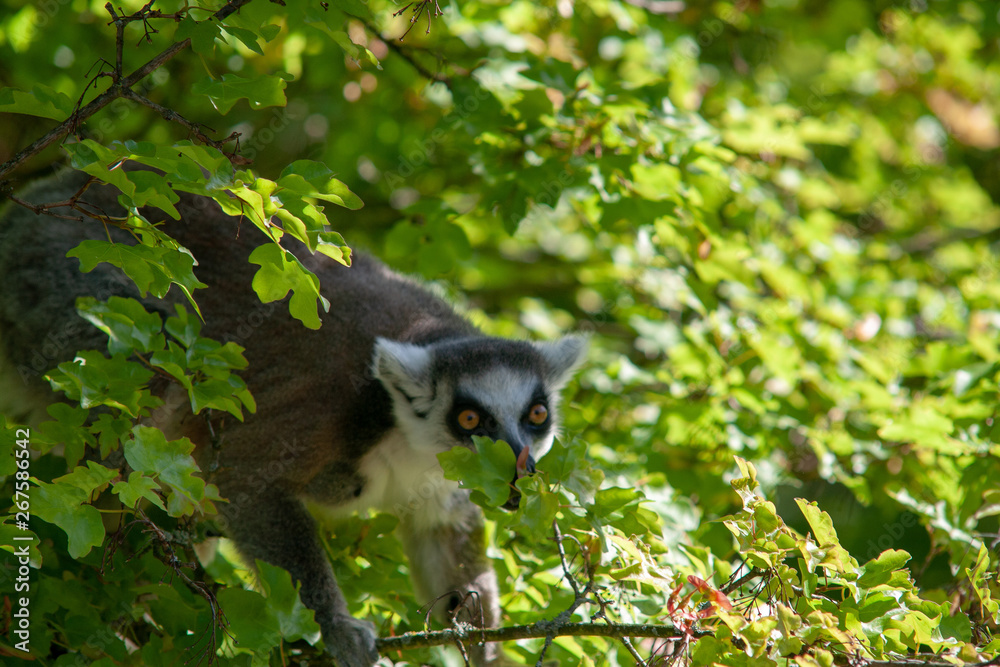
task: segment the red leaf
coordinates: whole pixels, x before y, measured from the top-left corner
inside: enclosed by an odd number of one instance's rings
[[[714,588],[704,580],[694,575],[688,575],[688,581],[695,586],[697,590],[705,595],[713,602],[726,611],[732,610],[733,606],[731,602],[725,594]]]

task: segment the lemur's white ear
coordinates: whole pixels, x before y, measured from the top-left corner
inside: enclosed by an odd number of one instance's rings
[[[377,337],[374,348],[372,366],[374,377],[382,382],[389,391],[394,390],[412,406],[414,412],[421,416],[426,416],[433,393],[433,387],[430,379],[431,355],[427,347]]]
[[[545,360],[548,367],[547,379],[551,389],[558,390],[569,380],[573,373],[584,360],[589,346],[589,338],[583,335],[573,334],[564,337],[558,341],[538,343],[533,343]]]

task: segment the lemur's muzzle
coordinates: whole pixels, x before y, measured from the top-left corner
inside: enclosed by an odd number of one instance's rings
[[[515,482],[522,477],[535,473],[535,462],[533,458],[530,454],[530,446],[526,444],[519,448],[512,446],[517,457],[516,461],[515,476],[511,483],[511,493],[508,499],[502,507],[512,511],[518,508],[521,495],[515,486]]]

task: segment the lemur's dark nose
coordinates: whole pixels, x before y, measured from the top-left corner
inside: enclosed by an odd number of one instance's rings
[[[507,501],[502,507],[509,510],[516,510],[519,504],[521,494],[515,487],[516,480],[528,475],[534,474],[535,470],[535,462],[530,453],[530,446],[526,444],[522,445],[512,442],[511,447],[516,457],[515,477],[511,482],[511,493]]]

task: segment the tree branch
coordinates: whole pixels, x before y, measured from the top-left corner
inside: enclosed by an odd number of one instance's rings
[[[558,628],[553,621],[540,621],[532,625],[485,629],[468,626],[428,632],[413,632],[394,637],[380,638],[376,640],[376,646],[380,651],[403,650],[408,648],[437,646],[453,643],[457,640],[465,642],[499,642],[533,638],[544,638],[548,636],[596,636],[616,638],[629,637],[646,637],[678,640],[682,639],[682,634],[674,626],[650,624],[627,624],[585,623],[559,624]],[[697,634],[712,634],[707,632],[698,632]]]
[[[115,73],[111,87],[86,105],[76,110],[64,121],[0,166],[0,180],[5,177],[30,157],[42,151],[75,130],[81,122],[92,116],[116,99],[129,96],[127,90],[192,44],[189,38],[172,45],[126,77],[120,79],[120,71]],[[222,20],[252,0],[230,0],[225,5],[213,14],[213,19]],[[112,12],[113,22],[120,23],[123,19]],[[120,49],[120,45],[116,39],[116,50]],[[121,27],[117,26],[118,34],[121,35]],[[282,4],[282,0],[270,0]]]

